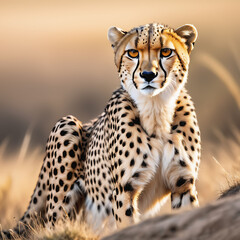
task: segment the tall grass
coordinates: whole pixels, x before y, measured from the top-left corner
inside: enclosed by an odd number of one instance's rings
[[[204,66],[208,68],[215,73],[219,80],[221,80],[225,85],[235,100],[237,104],[239,109],[240,109],[240,89],[237,83],[237,82],[232,75],[221,62],[217,60],[217,59],[206,53],[200,53],[198,58]]]

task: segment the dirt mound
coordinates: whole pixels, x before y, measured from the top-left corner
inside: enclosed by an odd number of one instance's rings
[[[179,214],[173,215],[167,215],[150,219],[139,224],[130,227],[105,238],[103,240],[135,240],[143,239],[154,240],[160,239],[183,240],[211,239],[212,240],[234,240],[240,239],[240,193],[239,195],[224,198],[204,207]]]

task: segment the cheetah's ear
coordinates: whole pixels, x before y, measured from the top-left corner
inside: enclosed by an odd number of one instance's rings
[[[108,38],[113,48],[117,45],[117,44],[122,38],[122,37],[127,33],[119,28],[115,27],[111,27],[108,31]]]
[[[192,51],[193,47],[198,35],[197,29],[192,25],[191,24],[188,24],[184,25],[175,30],[175,34],[176,32],[181,38],[185,39],[185,44],[187,45],[188,49],[188,53],[190,53]]]

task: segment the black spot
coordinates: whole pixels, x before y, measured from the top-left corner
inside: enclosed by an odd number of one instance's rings
[[[184,121],[180,121],[179,125],[180,123],[180,126],[185,126],[186,124],[186,122]]]
[[[190,113],[189,112],[185,112],[184,115],[185,116],[189,115]]]
[[[72,162],[71,166],[74,170],[76,168],[77,164],[75,161],[73,162]]]
[[[58,163],[61,163],[62,159],[60,155],[58,158]]]
[[[72,150],[70,150],[69,153],[70,157],[74,158],[75,156],[75,152]]]
[[[132,217],[133,209],[132,207],[131,207],[127,209],[125,213],[125,215],[130,217],[131,215]]]
[[[55,195],[54,197],[54,202],[57,203],[58,201],[58,199]]]
[[[76,123],[72,121],[71,121],[67,124],[71,126],[76,126]]]
[[[137,147],[136,151],[139,156],[140,153],[140,149],[138,148]]]
[[[118,162],[119,167],[122,163],[122,160],[120,158],[118,161]]]
[[[147,165],[145,161],[143,161],[141,165],[143,167],[147,167]]]
[[[47,167],[50,168],[50,162],[47,162]]]
[[[129,156],[129,152],[127,150],[125,153],[125,157],[128,157]]]
[[[33,203],[36,204],[37,204],[37,198],[35,196],[33,199]]]
[[[179,153],[179,151],[176,147],[175,149],[175,155],[178,155]]]
[[[141,138],[139,137],[137,137],[137,140],[140,145],[142,142]]]
[[[72,135],[77,136],[79,136],[78,132],[74,131],[73,130]]]
[[[66,124],[62,124],[58,127],[60,128],[63,128]]]
[[[69,204],[70,200],[70,196],[67,196],[65,200],[65,203],[68,204]]]
[[[196,198],[194,196],[190,195],[190,201],[192,202],[196,201]]]
[[[137,172],[131,177],[136,178],[138,178],[140,175],[141,174]]]
[[[60,186],[63,186],[64,184],[63,180],[61,178],[59,181]]]
[[[134,190],[131,184],[129,183],[127,183],[124,187],[124,191],[126,192],[130,191],[130,192]]]
[[[133,127],[135,125],[134,122],[130,122],[127,124],[131,127]]]
[[[152,147],[149,143],[147,144],[150,151],[152,150]]]
[[[124,168],[122,171],[121,169],[121,176],[122,178],[125,172]]]
[[[65,140],[64,142],[64,146],[68,146],[69,144],[69,140]]]
[[[131,149],[132,148],[134,147],[134,143],[132,142],[131,141],[129,145]]]
[[[55,176],[58,174],[58,171],[55,167],[53,172]]]
[[[126,110],[131,110],[132,108],[128,105],[126,106],[125,107]]]
[[[178,108],[177,107],[176,111],[180,111],[185,107],[182,106]]]
[[[195,132],[193,128],[190,128],[190,130],[193,134]]]
[[[77,151],[78,147],[75,143],[74,146],[74,150]],[[79,146],[80,146],[80,145],[79,144]]]
[[[173,127],[172,125],[172,130],[175,130],[178,126],[179,125],[174,125]]]
[[[109,216],[110,214],[110,209],[108,208],[105,209],[107,215]]]
[[[129,131],[126,135],[127,138],[130,138],[132,135],[131,131],[130,133]]]
[[[182,167],[186,167],[187,166],[186,163],[182,160],[179,161],[179,162]]]
[[[185,184],[186,181],[187,180],[182,177],[180,177],[177,182],[176,185],[178,187],[183,186],[181,185]]]
[[[130,166],[134,166],[135,162],[135,160],[133,158],[130,162]]]
[[[65,136],[68,132],[64,130],[63,129],[60,133],[61,136]]]
[[[140,119],[141,118],[137,117],[136,118],[132,120],[135,124],[140,125]]]
[[[72,172],[69,172],[67,175],[67,180],[71,180],[72,178]]]
[[[61,173],[64,173],[65,169],[66,168],[62,165],[60,168]]]
[[[55,211],[53,214],[54,219],[55,218],[57,217],[57,213]]]
[[[173,144],[172,140],[168,140],[169,143],[172,144]]]

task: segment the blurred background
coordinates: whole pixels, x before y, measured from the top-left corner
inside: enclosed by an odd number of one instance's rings
[[[83,122],[87,122],[102,112],[111,94],[119,85],[116,68],[113,61],[113,52],[107,38],[107,31],[110,26],[117,26],[125,30],[129,30],[133,27],[152,22],[156,22],[168,25],[175,28],[187,23],[195,25],[199,32],[199,36],[192,54],[187,88],[194,101],[202,134],[203,154],[199,178],[199,184],[200,200],[204,203],[216,198],[221,189],[239,176],[240,156],[239,146],[240,142],[240,94],[239,90],[240,82],[240,41],[239,18],[240,0],[204,0],[200,1],[184,0],[113,1],[107,0],[77,1],[69,0],[13,1],[0,1],[0,189],[9,189],[11,185],[13,200],[20,199],[25,202],[23,207],[13,209],[9,216],[17,216],[16,209],[21,213],[26,205],[35,184],[43,157],[46,141],[51,130],[58,119],[68,114],[74,115]],[[4,201],[0,190],[0,211]]]

